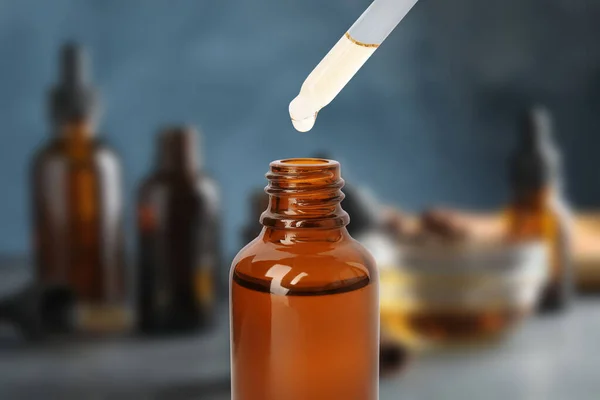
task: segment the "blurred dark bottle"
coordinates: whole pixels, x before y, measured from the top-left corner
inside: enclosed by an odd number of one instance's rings
[[[196,145],[198,134],[192,128],[176,127],[164,131],[159,135],[156,168],[140,187],[138,205],[139,255],[139,288],[138,311],[140,330],[147,333],[166,333],[192,330],[210,325],[214,314],[216,276],[221,259],[219,197],[217,185],[199,169]]]
[[[250,242],[259,235],[263,228],[259,221],[261,215],[267,208],[269,204],[269,197],[263,188],[257,188],[252,191],[249,197],[249,211],[247,223],[242,230],[242,243],[244,245]]]
[[[538,107],[529,111],[523,118],[519,144],[510,162],[510,179],[512,190],[512,200],[507,214],[508,232],[509,238],[516,240],[542,240],[547,243],[549,268],[547,285],[544,290],[539,305],[539,312],[553,312],[566,308],[572,296],[573,288],[573,280],[570,233],[571,229],[570,212],[563,198],[560,154],[552,140],[553,127],[552,118],[548,110]]]
[[[75,293],[77,304],[77,328],[80,332],[93,333],[122,332],[130,327],[131,311],[127,306],[125,282],[124,243],[122,228],[122,215],[123,211],[121,169],[118,156],[97,137],[96,128],[98,105],[97,92],[90,82],[86,55],[81,47],[68,43],[62,50],[60,81],[50,94],[50,110],[53,134],[48,143],[36,153],[32,167],[33,233],[37,280],[42,284],[65,286]]]
[[[341,205],[350,217],[350,222],[347,228],[350,235],[360,241],[360,237],[375,231],[380,231],[384,228],[383,213],[383,208],[375,196],[363,186],[353,184],[346,181],[344,187],[344,191],[345,197],[342,202]],[[334,159],[329,152],[322,151],[315,154],[313,158],[330,159]]]

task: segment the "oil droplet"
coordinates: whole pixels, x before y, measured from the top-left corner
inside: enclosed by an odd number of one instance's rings
[[[318,112],[319,111],[314,109],[314,104],[304,96],[299,95],[290,103],[289,108],[290,118],[295,129],[300,132],[306,132],[311,130],[315,123]]]
[[[313,127],[315,123],[316,119],[316,113],[315,116],[313,116],[300,120],[298,120],[292,119],[292,123],[295,129],[300,132],[306,132],[310,131]]]

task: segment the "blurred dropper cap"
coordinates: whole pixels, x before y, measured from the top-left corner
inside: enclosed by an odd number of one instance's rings
[[[158,164],[160,169],[165,171],[195,173],[197,172],[200,164],[200,158],[197,150],[197,146],[200,139],[198,131],[192,127],[188,126],[172,126],[162,130],[158,136]]]
[[[27,339],[41,339],[51,335],[71,333],[75,327],[75,297],[72,291],[65,287],[57,286],[45,286],[37,284],[29,284],[15,294],[0,299],[0,321],[16,326]]]
[[[412,360],[412,355],[410,350],[398,341],[392,340],[382,335],[380,342],[380,347],[379,368],[380,376],[385,377],[398,374],[404,371],[407,366]]]
[[[538,190],[548,185],[558,183],[561,178],[561,163],[559,151],[553,140],[554,130],[552,116],[549,110],[541,106],[535,106],[525,112],[520,119],[519,136],[516,150],[510,161],[510,182],[515,189]]]
[[[75,120],[94,118],[96,115],[99,107],[98,94],[96,89],[91,82],[90,75],[91,75],[88,56],[84,48],[77,44],[69,42],[62,47],[59,63],[60,64],[59,79],[58,83],[54,86],[50,94],[50,111],[53,122],[58,123],[62,123]]]

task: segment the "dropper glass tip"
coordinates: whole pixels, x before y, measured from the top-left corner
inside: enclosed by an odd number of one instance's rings
[[[300,132],[306,132],[311,130],[315,123],[318,111],[315,111],[314,105],[305,97],[299,94],[289,105],[289,112],[292,123],[295,129]]]
[[[302,132],[306,132],[310,131],[313,127],[315,123],[316,119],[316,113],[315,116],[306,118],[301,120],[297,120],[293,119],[291,120],[294,127],[297,131]]]

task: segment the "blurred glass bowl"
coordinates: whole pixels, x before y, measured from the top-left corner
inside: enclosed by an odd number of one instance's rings
[[[469,243],[452,244],[435,242],[418,244],[403,244],[398,249],[396,266],[389,262],[380,265],[381,286],[380,290],[382,331],[414,348],[427,348],[453,345],[478,344],[502,337],[521,322],[534,309],[546,279],[547,268],[545,248],[542,243],[513,244],[495,243]]]

